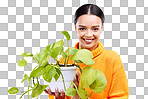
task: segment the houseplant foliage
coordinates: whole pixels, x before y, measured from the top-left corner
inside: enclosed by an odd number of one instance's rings
[[[24,95],[28,93],[28,99],[29,99],[29,93],[31,90],[31,97],[33,98],[37,97],[45,90],[48,85],[41,85],[39,81],[39,77],[42,76],[44,80],[50,83],[53,77],[54,78],[56,82],[59,78],[62,78],[64,86],[65,93],[67,96],[71,96],[74,97],[78,92],[79,97],[83,99],[87,99],[88,98],[88,94],[85,90],[85,88],[90,87],[94,92],[98,93],[104,90],[105,87],[107,82],[105,77],[103,73],[101,71],[93,69],[93,68],[89,66],[95,63],[92,59],[93,57],[92,53],[89,50],[85,49],[81,49],[79,45],[79,49],[77,49],[70,47],[68,41],[70,40],[70,36],[68,32],[66,31],[62,31],[62,32],[67,39],[67,41],[68,49],[65,51],[63,50],[64,46],[64,41],[62,40],[56,42],[52,44],[47,45],[45,49],[44,47],[38,54],[37,52],[34,56],[31,52],[25,52],[19,56],[26,57],[32,57],[32,61],[36,63],[37,64],[36,67],[33,68],[30,74],[31,75],[24,74],[24,76],[21,82],[22,83],[27,80],[28,82],[28,90],[24,91],[23,92],[22,96],[19,98],[21,99]],[[70,66],[76,66],[80,69],[81,75],[81,87],[79,86],[77,87],[74,82],[71,82],[71,85],[74,85],[75,87],[76,88],[70,87],[67,89],[66,90],[65,84],[64,77],[62,73],[61,74],[61,69],[60,67],[61,65],[59,60],[58,59],[59,54],[60,56],[61,54],[64,60],[64,65],[65,67]],[[18,66],[22,67],[27,66],[27,61],[23,58],[18,61]],[[9,95],[10,94],[15,94],[19,92],[18,88],[17,87],[13,87],[8,90]],[[86,67],[82,69],[80,67],[77,63],[82,63],[86,64]],[[55,64],[51,63],[51,58],[52,58],[57,61],[56,62]],[[73,64],[69,65],[68,66],[68,62],[69,60],[73,60]]]

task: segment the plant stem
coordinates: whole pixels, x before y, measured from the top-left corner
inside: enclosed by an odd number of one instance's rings
[[[37,78],[37,82],[39,85],[38,77],[35,78]]]
[[[81,73],[82,73],[82,70],[79,65],[76,64],[72,64],[75,66],[79,68]]]
[[[33,83],[35,86],[34,78],[33,76]]]
[[[66,65],[66,61],[67,57],[65,59],[64,65]]]
[[[64,85],[64,89],[66,92],[66,88],[64,78],[62,73],[61,72],[62,78],[62,80]],[[65,95],[65,98],[67,99],[67,95]]]
[[[29,99],[29,85],[28,87],[28,99]]]
[[[68,52],[68,56],[66,64],[66,68],[68,63],[69,57],[69,44],[67,39]]]
[[[69,56],[68,56],[66,64],[66,68],[67,67],[68,61],[69,60]]]
[[[31,89],[27,91],[23,93],[23,94],[20,98],[20,99],[28,92],[34,89]]]
[[[38,65],[32,70],[34,70],[40,65]]]
[[[89,96],[90,99],[91,94],[92,96],[93,91],[92,91]]]
[[[31,69],[28,65],[27,67],[32,70],[32,67]]]
[[[28,88],[28,99],[29,99],[29,90],[30,84],[30,80],[27,82],[29,83]]]

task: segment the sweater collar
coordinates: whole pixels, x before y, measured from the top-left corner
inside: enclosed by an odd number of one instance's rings
[[[94,50],[91,51],[93,55],[94,58],[102,53],[104,49],[104,45],[99,41],[98,42],[98,47]],[[74,48],[79,49],[79,42],[77,42]]]

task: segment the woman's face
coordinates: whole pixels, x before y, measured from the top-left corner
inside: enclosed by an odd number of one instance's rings
[[[101,20],[101,18],[95,15],[91,15],[85,14],[86,15],[82,15],[77,19],[77,23],[75,25],[75,30],[77,34],[80,44],[81,48],[83,49],[87,49],[91,51],[97,48],[98,44],[98,41],[100,37],[101,31],[102,33],[103,26]]]

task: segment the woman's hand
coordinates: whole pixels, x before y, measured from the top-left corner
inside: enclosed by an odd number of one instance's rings
[[[48,88],[46,91],[46,89],[44,90],[45,92],[46,93],[50,95],[52,95],[56,97],[56,99],[65,99],[65,94],[63,89],[59,92],[58,88],[55,89],[55,93],[50,90],[52,89]],[[76,71],[76,75],[74,79],[74,82],[78,88],[79,85],[79,80],[80,82],[79,73],[80,72]],[[74,99],[79,99],[78,93],[75,97],[72,98]]]
[[[49,87],[47,91],[46,89],[44,90],[45,92],[46,93],[50,95],[52,95],[56,97],[56,99],[64,99],[65,98],[65,94],[63,90],[62,90],[59,92],[58,88],[55,89],[55,93],[51,91],[51,89]]]

